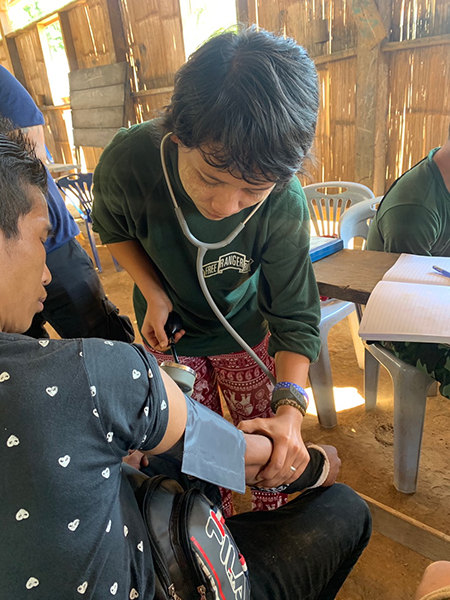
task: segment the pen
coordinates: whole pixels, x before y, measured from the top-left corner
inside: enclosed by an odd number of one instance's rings
[[[450,279],[450,272],[443,269],[435,265],[431,267],[440,274],[446,277],[449,277]]]

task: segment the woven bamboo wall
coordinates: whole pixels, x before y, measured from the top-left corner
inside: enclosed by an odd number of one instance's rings
[[[361,24],[353,15],[355,3],[387,6],[390,20],[389,34],[382,44],[382,54],[385,68],[386,106],[373,137],[380,135],[383,141],[373,161],[379,165],[378,190],[385,182],[385,189],[399,175],[446,138],[450,116],[448,94],[450,63],[450,0],[391,0],[371,0],[248,0],[248,21],[279,34],[291,36],[304,46],[315,60],[318,69],[321,93],[321,105],[314,149],[314,162],[306,167],[312,180],[340,179],[359,180],[358,149],[361,145],[361,131],[365,124],[357,108],[357,91],[364,87],[364,71],[361,67],[361,41],[357,36]],[[129,123],[140,122],[153,117],[170,99],[174,73],[184,60],[182,24],[178,0],[76,0],[60,14],[65,23],[66,49],[72,69],[81,69],[128,60],[132,68],[132,104],[129,114]],[[37,26],[27,28],[15,36],[27,86],[38,104],[46,104],[50,95]],[[63,128],[62,109],[44,110],[47,121],[47,144],[58,161],[68,160],[70,152]],[[95,166],[102,149],[84,149],[89,170]],[[430,36],[441,36],[430,47],[415,47],[415,40],[426,43]],[[0,63],[5,64],[7,60],[4,44],[0,43]],[[363,150],[370,154],[370,138]],[[373,173],[369,172],[367,184],[371,186]],[[122,51],[116,39],[121,36],[123,40]],[[117,10],[115,18],[110,15],[115,6]]]
[[[397,51],[390,56],[389,130],[389,141],[387,159],[386,182],[387,187],[398,177],[421,159],[433,148],[441,145],[447,139],[450,116],[450,44],[406,51]]]
[[[404,0],[401,2],[392,2],[392,11],[391,32],[390,41],[400,41],[444,34],[450,32],[450,2],[447,0]]]
[[[78,5],[68,11],[68,15],[75,53],[79,70],[97,66],[115,63],[116,59],[111,30],[109,23],[107,8],[105,0],[87,0],[87,2]]]
[[[122,17],[128,43],[128,55],[134,74],[133,86],[134,110],[134,122],[141,122],[155,116],[157,110],[168,103],[170,99],[174,75],[185,59],[180,7],[178,0],[128,0],[121,2]],[[154,94],[154,90],[162,90]],[[148,95],[145,91],[152,91]]]
[[[349,58],[318,65],[321,96],[320,112],[312,162],[305,165],[307,175],[303,181],[344,180],[353,180],[355,176],[354,155],[347,150],[355,145],[355,108],[356,58]],[[305,47],[312,58],[323,57],[332,53],[355,48],[357,35],[356,26],[351,13],[349,0],[325,0],[321,2],[306,2],[302,0],[250,0],[249,5],[249,22],[257,24],[264,29],[289,36]]]
[[[17,49],[24,74],[28,90],[38,105],[52,104],[52,97],[43,54],[37,27],[31,29],[23,32],[15,38]]]
[[[391,25],[391,41],[420,40],[434,36],[442,36],[442,43],[425,47],[411,48],[407,50],[397,49],[389,53],[389,87],[388,142],[386,168],[386,189],[398,177],[425,156],[433,148],[441,145],[447,138],[450,119],[450,100],[448,92],[450,88],[450,39],[445,39],[450,33],[450,2],[446,0],[405,0],[403,12],[399,3],[393,3],[393,9]]]
[[[331,62],[318,68],[320,86],[321,102],[316,137],[313,150],[313,163],[308,170],[311,181],[323,181],[338,180],[355,181],[355,153],[348,150],[355,147],[355,127],[356,111],[355,96],[356,74],[356,57],[342,60]]]
[[[254,23],[267,30],[292,37],[305,47],[312,57],[328,54],[356,46],[356,27],[350,9],[350,0],[323,0],[319,2],[300,0],[249,0],[248,5],[249,22]]]
[[[5,47],[4,39],[0,39],[0,65],[4,66],[5,68],[9,68],[9,63]]]

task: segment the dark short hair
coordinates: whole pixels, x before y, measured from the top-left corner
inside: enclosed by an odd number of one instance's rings
[[[314,64],[305,50],[292,39],[279,37],[253,27],[239,32],[226,32],[210,39],[194,53],[175,75],[174,92],[170,104],[165,110],[164,127],[175,134],[185,147],[202,149],[205,160],[212,166],[232,172],[236,170],[250,183],[268,180],[285,183],[300,170],[314,138],[319,102],[318,78]],[[205,154],[205,145],[209,151]]]
[[[20,217],[29,213],[33,208],[33,202],[29,199],[28,186],[36,186],[45,196],[47,192],[47,174],[43,163],[36,157],[34,149],[20,130],[14,130],[10,121],[0,116],[0,230],[7,239],[17,237],[19,233],[18,222]]]

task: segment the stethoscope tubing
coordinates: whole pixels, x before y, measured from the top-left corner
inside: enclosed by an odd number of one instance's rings
[[[208,250],[214,250],[223,248],[230,244],[244,228],[246,224],[262,205],[265,199],[259,202],[252,211],[224,240],[214,243],[208,243],[200,241],[191,232],[173,191],[167,169],[164,152],[165,141],[173,134],[169,132],[162,139],[160,147],[160,153],[163,172],[168,190],[173,203],[176,216],[182,231],[188,241],[198,248],[196,264],[197,277],[204,296],[213,312],[224,327],[247,353],[251,356],[273,384],[276,384],[276,379],[268,368],[245,341],[233,328],[228,322],[217,306],[212,297],[207,286],[203,271],[203,260],[205,255]]]

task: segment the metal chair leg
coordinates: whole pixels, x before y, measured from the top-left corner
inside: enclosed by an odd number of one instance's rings
[[[100,260],[93,235],[90,228],[90,224],[87,219],[85,222],[86,224],[86,228],[89,241],[90,245],[97,268],[99,273],[103,272],[102,271]]]

